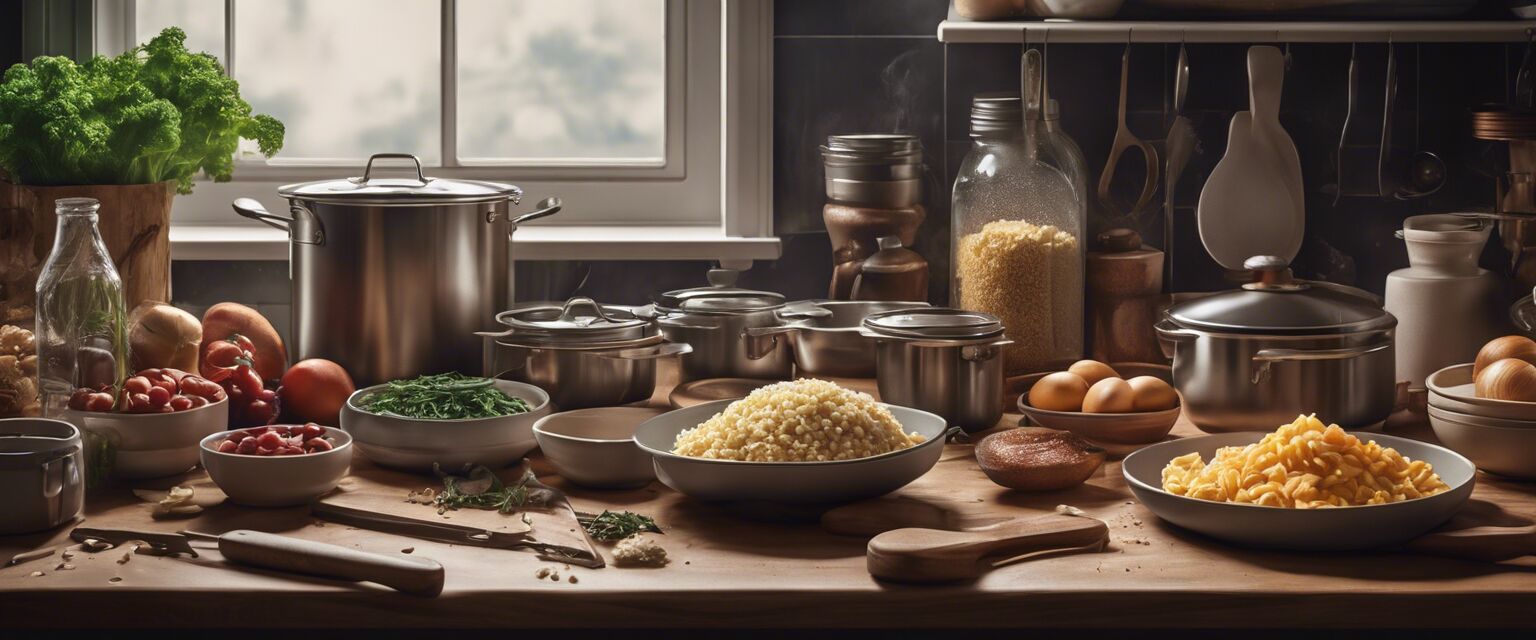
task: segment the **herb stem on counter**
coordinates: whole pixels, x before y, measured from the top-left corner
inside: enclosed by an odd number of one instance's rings
[[[598,515],[582,514],[578,515],[578,521],[592,538],[602,541],[613,541],[620,540],[641,532],[663,533],[652,518],[626,511],[619,512],[604,511]]]

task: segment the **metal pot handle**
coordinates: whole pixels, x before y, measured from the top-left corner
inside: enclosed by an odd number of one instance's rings
[[[1384,342],[1375,345],[1313,350],[1303,349],[1261,349],[1252,356],[1252,361],[1260,365],[1252,377],[1252,384],[1259,384],[1268,378],[1272,364],[1276,362],[1338,360],[1351,359],[1388,349],[1393,346],[1391,342]]]
[[[758,327],[743,329],[742,336],[746,350],[746,355],[749,360],[759,360],[769,355],[777,348],[780,335],[784,335],[798,331],[798,328],[790,326],[776,326],[774,327]]]
[[[363,176],[347,178],[349,182],[356,184],[367,184],[371,179],[371,169],[375,159],[409,159],[414,163],[418,182],[422,187],[434,180],[424,176],[422,164],[415,154],[397,153],[376,153],[371,155],[366,164]]]
[[[973,362],[986,362],[998,356],[1001,352],[1002,348],[1014,344],[1012,340],[1003,339],[984,344],[966,345],[961,348],[960,354],[963,360]]]
[[[563,207],[563,200],[555,195],[545,198],[537,203],[536,210],[516,217],[508,217],[511,228],[507,233],[510,241],[512,232],[516,231],[518,225],[534,220],[552,215],[559,212]],[[498,219],[498,212],[493,208],[486,213],[486,223],[495,223]]]
[[[287,232],[291,241],[298,244],[320,245],[324,244],[324,233],[322,224],[317,216],[305,206],[296,202],[291,202],[290,209],[291,217],[284,217],[269,213],[260,202],[251,198],[239,198],[232,203],[232,207],[238,215],[255,220]]]
[[[609,352],[599,352],[589,354],[595,357],[617,360],[652,360],[667,357],[679,356],[692,353],[693,349],[690,344],[682,343],[668,343],[657,346],[633,348]]]

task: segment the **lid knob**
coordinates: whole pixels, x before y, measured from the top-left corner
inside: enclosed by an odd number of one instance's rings
[[[1248,290],[1275,290],[1294,291],[1306,288],[1304,284],[1295,281],[1287,260],[1278,256],[1266,255],[1249,257],[1243,264],[1244,268],[1253,272],[1253,280],[1242,287]]]
[[[733,287],[736,283],[740,274],[738,270],[722,268],[715,268],[709,270],[707,274],[707,280],[712,286],[719,287]]]

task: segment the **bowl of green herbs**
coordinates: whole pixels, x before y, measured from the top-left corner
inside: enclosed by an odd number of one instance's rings
[[[550,411],[549,394],[535,386],[519,382],[446,373],[389,382],[355,391],[342,408],[339,427],[353,437],[354,445],[361,454],[381,466],[412,472],[432,472],[434,465],[450,470],[479,464],[493,469],[516,463],[537,445],[531,426]]]

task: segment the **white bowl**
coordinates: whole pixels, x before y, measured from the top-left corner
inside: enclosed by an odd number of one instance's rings
[[[646,486],[656,478],[651,456],[636,445],[633,438],[638,425],[667,411],[663,409],[644,407],[605,407],[575,410],[547,415],[532,426],[539,447],[561,476],[580,486],[602,489],[630,489]]]
[[[1491,418],[1534,422],[1529,426],[1536,427],[1536,403],[1493,399],[1476,397],[1473,383],[1472,364],[1451,365],[1426,377],[1427,399],[1428,405],[1460,413]]]
[[[208,435],[223,432],[228,428],[228,397],[222,400],[200,407],[178,412],[143,414],[83,411],[66,409],[59,417],[78,427],[87,441],[103,438],[109,442],[114,452],[110,471],[114,477],[130,480],[164,477],[185,473],[199,463],[198,443]],[[87,456],[93,455],[92,447],[87,443]]]
[[[530,384],[498,379],[493,381],[496,387],[511,396],[523,399],[531,408],[525,413],[489,418],[450,420],[415,419],[369,413],[361,408],[360,401],[387,385],[377,385],[356,391],[343,406],[340,415],[340,427],[351,435],[362,454],[379,465],[406,471],[431,473],[435,464],[446,470],[457,470],[466,466],[481,465],[494,469],[505,467],[519,461],[537,446],[531,425],[550,412],[550,398],[546,392]]]
[[[1431,426],[1436,436],[1443,444],[1469,458],[1481,469],[1490,473],[1528,480],[1536,479],[1536,428],[1502,428],[1479,423],[1489,420],[1448,411],[1430,405],[1428,410]]]
[[[1136,498],[1163,520],[1208,536],[1244,546],[1319,551],[1368,549],[1403,543],[1430,530],[1450,519],[1469,497],[1475,484],[1476,469],[1471,461],[1451,449],[1409,439],[1370,433],[1364,438],[1392,448],[1408,458],[1429,462],[1450,490],[1431,496],[1387,504],[1313,509],[1292,509],[1204,500],[1173,494],[1162,490],[1161,471],[1172,458],[1198,451],[1205,460],[1211,460],[1218,448],[1253,444],[1268,434],[1257,432],[1241,432],[1191,437],[1150,445],[1127,456],[1122,463],[1122,473]]]
[[[352,437],[339,429],[325,426],[327,436],[333,440],[334,448],[324,452],[284,456],[261,456],[219,452],[216,447],[232,432],[211,434],[201,441],[199,448],[202,463],[212,480],[234,503],[258,507],[285,507],[307,504],[330,492],[349,471],[352,453]]]
[[[672,453],[678,433],[693,428],[723,410],[735,400],[721,400],[664,413],[641,424],[635,432],[635,442],[653,457],[657,478],[666,485],[693,498],[709,501],[760,502],[779,504],[835,504],[876,497],[899,489],[926,473],[939,460],[949,430],[944,419],[932,413],[883,403],[907,433],[916,432],[927,439],[916,446],[867,458],[826,462],[749,462],[688,457]]]

